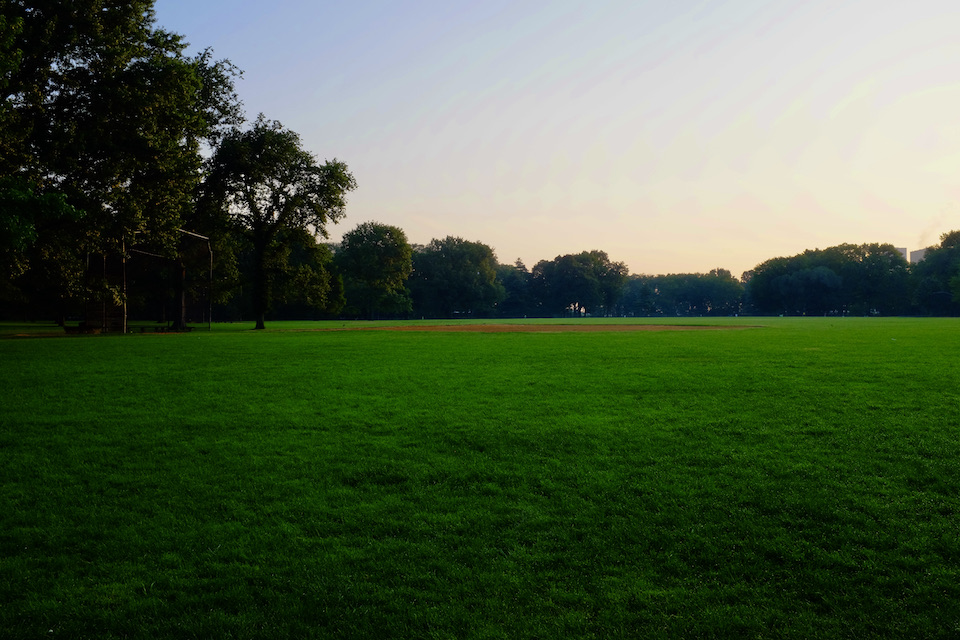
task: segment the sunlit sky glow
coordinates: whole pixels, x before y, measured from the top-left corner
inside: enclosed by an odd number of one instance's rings
[[[401,227],[414,244],[451,235],[490,244],[503,264],[520,258],[528,265],[563,254],[599,248],[637,273],[703,272],[722,266],[737,275],[769,258],[844,243],[888,242],[912,250],[937,242],[939,235],[960,225],[960,2],[927,0],[629,1],[429,1],[203,0],[157,0],[157,25],[186,36],[191,53],[210,46],[245,72],[237,87],[250,120],[260,112],[301,134],[305,147],[319,158],[344,160],[358,181],[343,222],[330,228],[332,240],[369,219]]]

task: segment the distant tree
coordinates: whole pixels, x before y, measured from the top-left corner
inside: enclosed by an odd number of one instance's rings
[[[960,254],[960,231],[951,231],[941,235],[940,243],[928,248],[923,260],[913,266],[912,270],[915,301],[920,312],[931,315],[953,316],[960,315]]]
[[[743,286],[728,270],[717,268],[706,274],[698,273],[659,275],[651,279],[651,285],[655,294],[653,304],[656,313],[663,315],[701,316],[731,315],[740,312],[743,294]]]
[[[594,250],[585,253],[589,260],[600,287],[601,301],[601,307],[600,312],[604,315],[611,315],[615,313],[616,306],[622,295],[623,287],[629,275],[629,271],[624,263],[610,260],[606,252]]]
[[[434,317],[452,317],[456,315],[487,317],[495,315],[497,306],[503,300],[505,293],[503,286],[497,279],[497,257],[490,247],[479,242],[466,241],[461,238],[449,236],[441,240],[434,239],[427,246],[413,253],[413,270],[409,284],[416,314]]]
[[[626,267],[622,262],[612,262],[604,251],[586,251],[581,253],[558,256],[552,261],[542,260],[535,265],[532,274],[534,292],[546,312],[553,314],[571,312],[575,315],[585,314],[606,315],[612,313],[618,301],[628,274]]]
[[[784,296],[791,299],[796,313],[804,315],[823,315],[843,308],[840,293],[842,281],[835,271],[825,266],[816,266],[796,270],[780,279],[779,283]]]
[[[843,244],[825,249],[808,250],[795,256],[768,260],[754,268],[746,285],[747,306],[754,312],[805,315],[819,315],[832,313],[885,314],[903,313],[908,310],[910,281],[909,267],[901,254],[890,244]]]
[[[521,317],[538,315],[539,312],[531,291],[531,275],[522,261],[518,259],[513,265],[497,265],[497,280],[504,286],[504,298],[498,309],[498,316],[503,317]]]
[[[718,268],[711,271],[703,277],[703,282],[706,289],[707,306],[706,315],[726,315],[739,314],[742,310],[744,287],[741,281],[735,278],[729,270]]]
[[[250,242],[252,250],[252,300],[257,329],[263,329],[266,314],[271,302],[277,262],[284,255],[285,243],[292,231],[308,229],[323,237],[328,236],[326,224],[338,222],[345,214],[346,193],[356,187],[355,181],[344,163],[334,160],[319,164],[312,154],[303,149],[299,136],[276,122],[267,120],[261,115],[248,130],[233,130],[224,137],[209,161],[205,192],[207,197],[223,204],[236,229]]]
[[[649,316],[657,313],[654,277],[645,275],[633,275],[628,277],[623,290],[620,303],[620,309],[624,315],[635,316]]]
[[[747,312],[757,314],[780,314],[789,313],[790,307],[789,301],[783,297],[781,290],[777,285],[778,279],[790,272],[790,259],[783,257],[767,259],[748,272],[750,276],[745,285],[745,304]]]
[[[879,314],[886,315],[900,314],[909,312],[911,303],[910,288],[911,277],[909,264],[903,256],[892,244],[842,245],[846,252],[846,261],[837,271],[842,279],[844,303],[852,314],[863,315]]]
[[[372,319],[379,313],[408,313],[411,309],[411,299],[405,285],[412,271],[412,249],[403,230],[394,226],[373,222],[365,222],[345,234],[335,257],[336,267],[343,278],[347,310]]]
[[[333,255],[328,246],[319,242],[312,232],[304,228],[288,228],[283,231],[279,242],[280,250],[274,256],[274,287],[275,316],[289,319],[316,319],[340,312],[345,304],[342,282],[333,265]]]

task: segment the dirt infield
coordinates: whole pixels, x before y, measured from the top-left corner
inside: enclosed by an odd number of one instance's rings
[[[459,324],[455,325],[413,325],[373,327],[366,330],[405,331],[443,332],[479,332],[484,333],[517,332],[555,333],[570,332],[627,332],[650,331],[683,331],[747,329],[752,327],[740,325],[736,326],[674,325],[634,324]]]

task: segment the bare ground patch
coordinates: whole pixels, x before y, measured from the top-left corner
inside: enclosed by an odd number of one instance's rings
[[[730,326],[704,325],[668,325],[646,324],[459,324],[455,325],[411,325],[376,327],[372,327],[366,330],[405,331],[447,332],[479,332],[484,333],[517,332],[553,333],[572,332],[627,332],[650,331],[686,331],[747,329],[752,327],[742,325]]]

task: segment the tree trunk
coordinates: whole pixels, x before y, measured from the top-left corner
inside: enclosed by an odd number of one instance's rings
[[[182,331],[186,329],[186,310],[185,287],[186,274],[185,273],[185,265],[181,260],[177,267],[177,273],[175,287],[175,302],[177,309],[172,327],[177,331]]]
[[[256,319],[256,330],[264,329],[265,314],[269,303],[269,284],[266,266],[266,254],[268,243],[261,239],[254,239],[254,266],[253,289],[253,299],[254,315]]]

